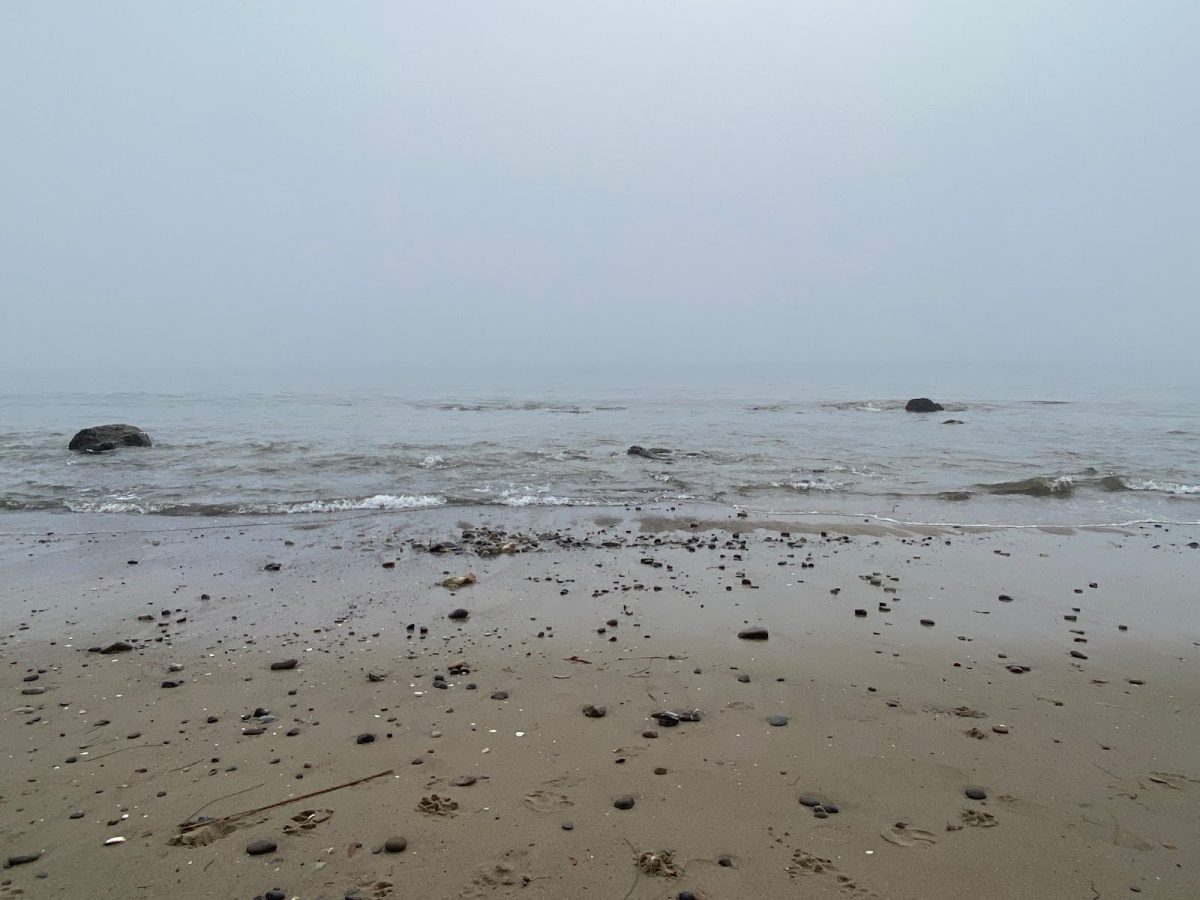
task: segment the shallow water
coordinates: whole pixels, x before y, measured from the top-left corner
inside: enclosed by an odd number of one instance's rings
[[[457,505],[615,505],[677,500],[711,501],[767,514],[865,514],[911,521],[1026,524],[1114,523],[1145,519],[1200,520],[1200,400],[1181,388],[1141,386],[1115,398],[1096,388],[1030,393],[1030,387],[973,385],[935,398],[947,405],[944,414],[906,414],[903,397],[844,385],[796,385],[762,378],[733,386],[533,386],[501,392],[477,387],[396,390],[136,393],[33,391],[6,394],[0,401],[0,509],[226,515]],[[92,456],[67,452],[66,443],[78,427],[116,421],[132,422],[150,432],[157,446]],[[655,460],[626,454],[632,444],[670,450]]]

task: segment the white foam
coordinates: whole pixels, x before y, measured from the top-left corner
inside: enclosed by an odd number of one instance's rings
[[[398,496],[382,494],[359,500],[343,499],[287,504],[266,508],[242,508],[239,512],[279,512],[288,514],[337,512],[351,510],[394,510],[436,507],[445,505],[447,501],[441,497],[428,495],[410,496]]]
[[[1165,493],[1175,495],[1200,495],[1200,485],[1193,485],[1170,482],[1158,482],[1151,480],[1143,480],[1139,481],[1126,481],[1125,485],[1129,490]]]
[[[424,469],[434,469],[442,467],[445,462],[444,457],[435,454],[426,456],[418,466]]]

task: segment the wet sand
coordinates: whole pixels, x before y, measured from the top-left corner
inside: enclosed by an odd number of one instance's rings
[[[1044,531],[887,527],[861,520],[754,523],[712,509],[639,511],[454,509],[278,520],[14,514],[0,520],[0,605],[6,678],[0,751],[6,761],[0,810],[3,857],[41,856],[3,871],[0,897],[301,897],[557,897],[638,898],[878,897],[882,898],[1195,897],[1200,851],[1200,603],[1200,527]],[[659,724],[653,712],[699,710],[700,720]],[[470,572],[478,581],[452,592],[441,581]],[[737,638],[749,626],[766,627],[765,642]],[[600,719],[582,714],[588,704],[606,707]],[[131,649],[90,653],[119,641]],[[275,849],[249,856],[252,841]]]

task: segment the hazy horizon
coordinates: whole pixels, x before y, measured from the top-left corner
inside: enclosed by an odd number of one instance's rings
[[[8,338],[0,371],[9,384],[105,382],[124,387],[280,380],[380,384],[416,373],[429,382],[453,375],[502,382],[520,372],[728,372],[797,367],[914,366],[912,393],[935,390],[917,370],[1074,373],[1145,370],[1194,381],[1195,300],[1200,281],[1197,171],[1200,6],[1178,2],[1121,4],[693,4],[324,5],[303,3],[9,5],[0,34],[5,139],[1,144],[0,327]]]

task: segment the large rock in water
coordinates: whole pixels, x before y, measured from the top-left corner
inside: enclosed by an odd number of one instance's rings
[[[944,407],[928,398],[915,398],[909,400],[904,409],[909,412],[917,412],[922,413],[943,411]]]
[[[628,455],[641,457],[654,460],[663,460],[669,458],[673,452],[669,448],[653,447],[648,449],[638,445],[633,445],[626,451]]]
[[[139,428],[125,424],[111,424],[86,428],[78,432],[69,442],[69,450],[94,453],[110,451],[122,446],[152,447],[153,445],[149,436]]]

